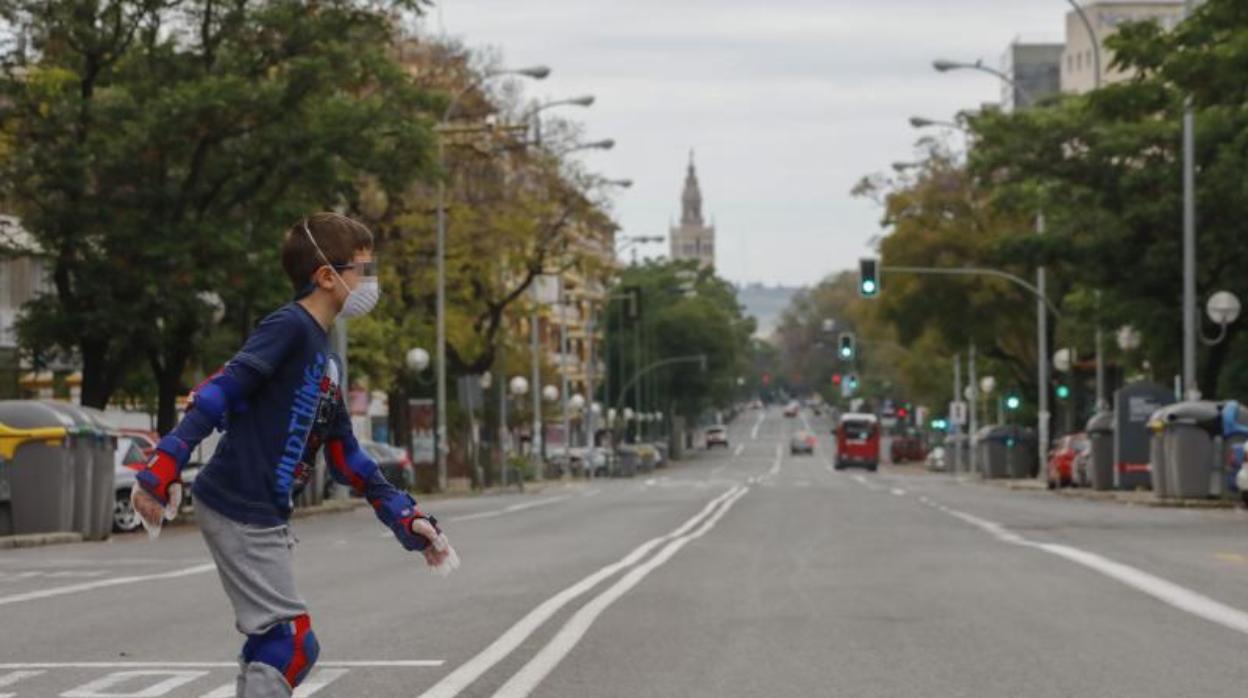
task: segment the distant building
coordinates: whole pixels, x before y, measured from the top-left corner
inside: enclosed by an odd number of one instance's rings
[[[715,228],[705,224],[702,213],[702,197],[691,152],[682,197],[682,213],[679,225],[671,226],[670,233],[671,259],[676,260],[696,260],[701,268],[713,267],[715,262]]]
[[[1114,55],[1105,45],[1105,40],[1116,32],[1119,26],[1125,23],[1154,20],[1167,30],[1173,29],[1182,20],[1184,4],[1170,0],[1160,1],[1139,0],[1131,1],[1102,1],[1084,3],[1084,11],[1097,38],[1100,49],[1100,65],[1101,85],[1124,81],[1132,77],[1134,71],[1110,70]],[[1097,82],[1092,42],[1088,31],[1078,13],[1072,10],[1066,13],[1065,30],[1066,43],[1061,62],[1061,90],[1066,93],[1082,94],[1093,90]]]
[[[1062,44],[1021,43],[1016,41],[1007,48],[1002,60],[1002,70],[1013,83],[1002,81],[1002,91],[1001,108],[1008,113],[1030,105],[1027,100],[1041,101],[1047,97],[1058,94],[1061,89],[1061,65],[1064,48]]]

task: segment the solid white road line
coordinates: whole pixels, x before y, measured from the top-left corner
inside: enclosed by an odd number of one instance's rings
[[[319,669],[310,675],[294,692],[292,698],[310,698],[330,684],[348,673],[347,669]],[[220,687],[200,698],[236,698],[236,684],[232,682]]]
[[[1040,550],[1063,558],[1097,572],[1175,608],[1221,626],[1248,635],[1248,613],[1215,600],[1209,597],[1137,568],[1067,545],[1031,541],[1011,531],[1000,524],[937,504],[932,504],[938,509],[975,526],[987,532],[1002,542]]]
[[[766,418],[766,413],[765,411],[760,414],[758,419],[752,429],[750,438],[753,440],[757,440],[760,429],[764,422]]]
[[[742,488],[724,502],[722,506],[695,531],[671,542],[651,559],[631,570],[613,585],[587,603],[573,615],[541,651],[495,693],[496,698],[520,698],[530,695],[580,641],[597,618],[612,604],[634,587],[650,573],[670,560],[681,548],[710,531],[731,508],[733,504],[748,492],[748,488]]]
[[[34,662],[0,663],[0,670],[21,669],[59,670],[64,669],[197,669],[237,668],[237,661],[213,662],[170,661],[164,662],[147,661],[143,662],[113,662],[102,661],[98,662]],[[446,660],[351,660],[345,661],[324,660],[316,662],[318,667],[333,668],[435,668],[443,665]]]
[[[492,518],[552,504],[568,499],[571,495],[562,495],[508,506],[500,509],[446,518],[445,522],[459,522]],[[392,534],[385,532],[386,537]]]
[[[548,599],[524,616],[486,648],[421,694],[421,698],[449,698],[457,695],[505,658],[563,607],[614,574],[635,564],[656,547],[684,535],[713,513],[720,504],[744,488],[734,486],[708,503],[705,507],[679,527],[667,534],[646,541],[623,558],[594,572]]]
[[[215,570],[215,566],[212,562],[193,566],[169,572],[107,579],[71,585],[53,587],[39,590],[0,597],[0,605],[5,605],[76,593],[114,586],[131,584],[137,582],[171,579],[189,576]]]
[[[13,685],[22,680],[46,673],[41,670],[35,670],[33,671],[14,671],[4,675],[0,675],[0,688]],[[0,694],[0,698],[13,698],[18,694],[5,692]]]

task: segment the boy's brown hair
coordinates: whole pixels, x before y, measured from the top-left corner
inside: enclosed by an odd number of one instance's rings
[[[311,281],[312,275],[325,263],[308,237],[308,231],[331,265],[346,265],[351,263],[357,252],[373,249],[373,236],[366,226],[346,216],[330,212],[313,214],[297,222],[286,232],[281,251],[282,266],[296,294],[305,290]]]

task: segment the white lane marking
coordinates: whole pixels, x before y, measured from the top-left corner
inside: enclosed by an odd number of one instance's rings
[[[734,450],[733,457],[739,457],[743,452],[745,448],[745,444],[738,444]]]
[[[804,427],[806,431],[812,431],[812,429],[807,416],[804,411],[799,413],[800,417],[803,423]]]
[[[1065,559],[1090,569],[1154,598],[1172,607],[1234,631],[1248,635],[1248,613],[1140,569],[1067,545],[1032,541],[1022,537],[1000,524],[937,504],[932,504],[939,510],[984,530],[1002,542],[1040,550]]]
[[[650,573],[665,563],[687,544],[708,533],[749,489],[741,488],[730,498],[696,530],[671,542],[651,559],[631,570],[613,585],[588,602],[570,618],[555,636],[518,672],[493,695],[505,698],[522,698],[531,694],[537,687],[580,641],[597,618],[611,605],[639,583]]]
[[[112,673],[83,685],[60,694],[61,698],[156,698],[208,674],[208,671],[181,671],[144,670],[140,671],[121,671]],[[122,684],[136,679],[166,677],[162,681],[128,692],[103,692]]]
[[[778,444],[776,448],[776,454],[772,465],[768,472],[768,476],[775,476],[780,472],[780,468],[783,455],[783,446]]]
[[[318,669],[293,692],[293,698],[309,698],[330,684],[348,673],[348,669]],[[200,698],[234,698],[236,694],[236,684],[232,682],[221,686],[210,693]]]
[[[602,568],[561,591],[535,608],[518,621],[486,648],[421,694],[421,698],[449,698],[457,695],[506,657],[535,632],[552,616],[563,607],[617,572],[635,564],[652,550],[665,542],[682,536],[712,514],[717,506],[743,488],[734,486],[708,503],[704,508],[676,529],[665,535],[648,540],[618,561]]]
[[[0,606],[75,593],[113,586],[126,585],[138,582],[170,579],[194,575],[214,570],[216,565],[207,563],[169,572],[154,574],[123,577],[50,588],[0,597]]]
[[[657,479],[653,478],[651,478],[646,480],[643,484],[646,486],[653,486],[657,484]]]
[[[906,491],[900,488],[891,488],[891,494],[896,495],[894,496],[902,497],[906,495]]]
[[[0,688],[11,686],[25,679],[43,674],[46,671],[40,670],[34,670],[30,671],[13,671],[7,674],[0,675]],[[0,693],[0,698],[13,698],[18,694],[5,692],[7,693]]]
[[[592,497],[601,494],[602,490],[594,488],[596,489],[591,489],[586,491],[581,494],[581,496],[586,497]]]
[[[459,522],[491,518],[548,505],[569,499],[571,495],[561,495],[559,496],[511,505],[500,509],[446,518],[445,522]],[[386,531],[385,536],[392,535]]]
[[[766,418],[766,411],[760,414],[758,419],[752,429],[750,438],[753,440],[757,440],[760,429],[764,422]]]
[[[854,480],[858,482],[872,491],[881,491],[882,488],[869,480],[865,476],[858,474],[860,475],[854,475]]]
[[[237,661],[215,662],[173,661],[161,662],[102,662],[34,662],[0,663],[0,670],[19,669],[193,669],[238,668]],[[343,661],[324,660],[316,662],[318,667],[331,668],[436,668],[445,664],[445,660],[355,660]]]

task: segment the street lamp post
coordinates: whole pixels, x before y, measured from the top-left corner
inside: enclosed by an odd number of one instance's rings
[[[541,384],[540,315],[540,300],[537,283],[534,283],[532,291],[533,307],[530,318],[531,383],[535,386]],[[590,107],[596,99],[591,95],[584,95],[579,97],[557,100],[538,105],[529,111],[527,118],[533,120],[535,145],[540,148],[542,144],[541,112],[560,106],[569,106]],[[542,401],[540,391],[534,389],[532,396],[533,451],[532,458],[536,471],[541,473],[543,430]]]
[[[972,63],[958,62],[945,59],[938,59],[932,62],[933,68],[939,72],[947,72],[964,69],[975,70],[993,75],[1009,85],[1022,97],[1025,106],[1034,106],[1035,102],[1033,96],[1013,79],[1002,71],[992,68],[984,64],[981,58]]]
[[[445,490],[447,483],[447,417],[446,314],[445,310],[446,296],[446,192],[445,175],[439,177],[437,188],[436,263],[436,339],[435,355],[437,378],[436,398],[437,402],[437,422],[435,432],[435,453],[439,490]],[[545,79],[551,70],[543,65],[519,69],[503,69],[486,72],[454,95],[444,112],[438,126],[443,130],[449,123],[460,100],[467,92],[478,87],[487,80],[506,75],[513,75],[538,79]],[[437,153],[439,165],[446,170],[445,140],[439,132]]]
[[[1197,382],[1196,359],[1197,346],[1196,285],[1196,216],[1195,193],[1195,129],[1193,100],[1188,96],[1185,102],[1183,120],[1183,328],[1183,376],[1184,394],[1187,400],[1196,400],[1201,397]],[[1195,0],[1186,0],[1184,10],[1185,19],[1191,16],[1195,8]]]

